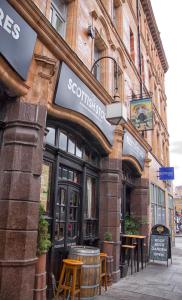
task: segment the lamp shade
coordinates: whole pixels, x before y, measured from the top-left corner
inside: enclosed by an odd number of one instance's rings
[[[127,122],[127,109],[125,105],[121,102],[113,102],[113,103],[106,105],[106,118],[108,122],[109,122],[113,125],[123,124]]]

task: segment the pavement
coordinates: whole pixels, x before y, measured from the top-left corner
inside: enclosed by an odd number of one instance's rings
[[[132,275],[130,275],[122,279],[118,282],[113,284],[106,292],[102,289],[102,295],[96,297],[96,300],[160,300],[164,299],[173,300],[182,300],[182,237],[175,237],[175,246],[172,250],[172,265],[170,259],[168,267],[167,267],[165,262],[159,262],[155,263],[151,262],[147,264],[147,267]]]

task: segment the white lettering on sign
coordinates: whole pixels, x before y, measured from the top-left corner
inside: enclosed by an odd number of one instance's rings
[[[2,9],[0,7],[0,27],[1,27],[16,40],[18,40],[20,36],[20,26],[14,22],[14,21],[9,15],[5,14],[4,13]]]
[[[105,118],[105,113],[97,103],[96,105],[96,101],[94,98],[90,98],[88,94],[85,93],[83,89],[76,84],[71,78],[69,78],[68,87],[68,89],[72,91],[72,93],[76,95],[81,100],[80,103],[82,105],[93,114],[94,112],[94,116],[97,117],[98,120],[101,121],[103,120],[107,122],[107,121]]]

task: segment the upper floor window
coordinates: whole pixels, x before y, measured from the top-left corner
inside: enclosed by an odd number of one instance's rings
[[[52,0],[50,12],[50,21],[53,26],[59,34],[63,37],[65,36],[66,25],[67,7],[66,0]]]
[[[101,77],[101,62],[99,61],[95,64],[94,71],[94,75],[97,80],[100,81]],[[98,48],[96,44],[94,46],[94,64],[101,56],[101,52],[99,48]]]
[[[130,27],[130,54],[133,61],[134,63],[135,61],[135,52],[134,39],[134,35]]]

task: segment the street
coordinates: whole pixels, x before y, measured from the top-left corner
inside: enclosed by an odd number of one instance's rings
[[[150,262],[144,270],[127,277],[112,285],[112,287],[109,287],[107,292],[102,291],[102,295],[97,297],[97,300],[107,300],[111,299],[120,300],[160,300],[164,299],[175,300],[182,300],[182,237],[177,237],[175,242],[175,246],[172,250],[172,256],[173,260],[172,265],[169,259],[169,265],[167,268],[166,263],[157,262],[157,263]]]

